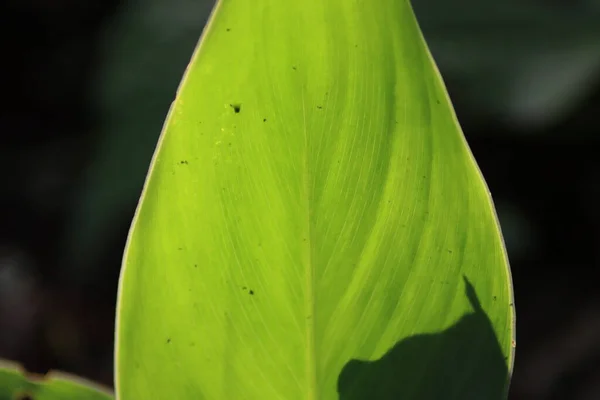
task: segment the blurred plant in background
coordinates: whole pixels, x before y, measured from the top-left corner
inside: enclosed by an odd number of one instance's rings
[[[111,385],[113,325],[116,285],[125,238],[156,141],[182,75],[214,2],[203,0],[146,0],[74,1],[9,0],[0,5],[0,25],[5,60],[0,67],[2,83],[0,163],[2,182],[0,189],[0,358],[17,359],[33,370],[58,368]],[[451,2],[441,0],[413,0],[413,5],[428,43],[447,84],[463,128],[495,198],[513,269],[519,314],[517,333],[521,350],[516,360],[511,399],[600,399],[600,300],[594,280],[600,259],[597,249],[600,237],[600,162],[597,158],[600,128],[600,1],[516,0],[501,2],[478,0]]]

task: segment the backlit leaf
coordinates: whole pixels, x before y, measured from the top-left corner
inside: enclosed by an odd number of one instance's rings
[[[218,3],[196,51],[168,117],[152,163],[126,249],[120,285],[117,330],[117,392],[122,400],[147,398],[166,399],[504,399],[513,359],[512,343],[514,316],[508,264],[490,195],[464,139],[442,81],[420,33],[409,3],[401,0],[306,0],[292,3],[278,0],[223,0]]]

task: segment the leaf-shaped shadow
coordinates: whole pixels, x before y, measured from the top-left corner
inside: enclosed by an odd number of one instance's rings
[[[509,380],[507,361],[502,352],[490,320],[482,309],[473,286],[465,276],[466,294],[474,311],[463,316],[457,323],[446,330],[436,334],[415,335],[399,342],[380,359],[372,362],[356,360],[349,361],[342,370],[338,379],[338,392],[341,400],[494,400],[505,399]]]

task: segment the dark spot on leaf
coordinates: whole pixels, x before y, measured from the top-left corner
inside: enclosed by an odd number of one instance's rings
[[[171,343],[171,338],[167,338],[167,344]]]
[[[263,122],[266,122],[268,120],[265,118],[264,117]]]
[[[243,285],[242,290],[246,290],[247,288],[248,287],[244,286]]]
[[[241,110],[241,104],[230,104],[230,105],[233,109],[236,114],[240,112]]]
[[[440,104],[440,101],[438,100],[435,101],[437,102],[435,103]]]
[[[194,264],[194,268],[197,268],[197,264]]]
[[[509,306],[512,307],[513,305],[513,303],[510,303]]]
[[[232,145],[231,141],[230,143],[229,141],[228,146],[231,147]]]
[[[451,254],[452,254],[452,250],[448,249],[447,248],[447,252]]]
[[[496,301],[497,300],[497,296],[493,296],[493,300]]]
[[[317,109],[322,109],[322,106],[317,106]]]
[[[359,45],[355,44],[355,48],[359,47],[357,46]]]
[[[183,160],[179,162],[181,163],[179,164],[186,164],[187,166],[188,162],[187,160]]]
[[[181,247],[179,247],[178,250],[183,250],[183,248]]]
[[[32,394],[28,393],[18,393],[15,398],[15,400],[34,400],[34,398]]]
[[[294,70],[297,70],[296,66],[292,66],[293,71]]]
[[[226,28],[226,31],[229,32],[232,30],[230,28]]]
[[[249,290],[249,294],[252,295],[254,295],[254,291],[253,290]]]

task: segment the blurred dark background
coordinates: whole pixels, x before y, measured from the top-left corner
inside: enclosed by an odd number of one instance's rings
[[[17,360],[36,373],[58,368],[111,386],[114,312],[118,273],[126,235],[157,138],[177,87],[212,6],[212,0],[3,0],[0,4],[0,183],[0,358]],[[494,197],[505,236],[513,272],[518,319],[518,347],[510,400],[600,400],[600,294],[597,270],[600,260],[600,139],[600,0],[508,0],[501,2],[478,0],[413,0],[413,4],[427,40],[444,77],[466,135]]]

